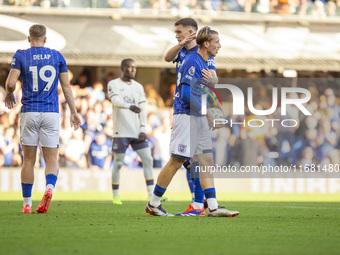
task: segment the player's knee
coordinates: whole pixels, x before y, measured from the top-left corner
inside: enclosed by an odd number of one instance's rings
[[[123,165],[123,161],[115,161],[114,164],[115,169],[120,169]]]
[[[147,157],[143,160],[145,161],[144,164],[152,165],[153,163],[153,159],[151,155]]]
[[[174,166],[174,167],[178,169],[182,166],[185,161],[186,160],[178,158],[172,157],[170,159],[170,164]]]

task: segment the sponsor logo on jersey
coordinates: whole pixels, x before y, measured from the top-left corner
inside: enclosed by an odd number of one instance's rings
[[[193,79],[194,78],[188,75],[185,76],[185,77],[190,80],[191,80]]]
[[[17,58],[13,58],[11,64],[11,65],[15,65],[16,59]]]
[[[126,96],[125,95],[124,100],[125,102],[129,104],[136,104],[136,102],[134,98],[133,99]]]
[[[207,62],[208,66],[215,66],[215,64],[214,59],[208,59],[208,64]]]
[[[195,67],[193,66],[191,67],[190,67],[189,71],[188,71],[191,76],[193,76],[195,73]]]
[[[178,91],[174,96],[175,97],[180,97],[180,95]]]
[[[178,149],[178,150],[180,153],[184,153],[186,151],[187,147],[187,145],[179,144]]]

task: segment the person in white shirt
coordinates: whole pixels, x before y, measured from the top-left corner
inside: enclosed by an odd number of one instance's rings
[[[134,80],[136,73],[136,62],[132,59],[124,59],[121,63],[122,77],[112,80],[108,84],[108,94],[113,106],[113,143],[112,147],[114,160],[114,164],[112,174],[113,203],[118,205],[122,204],[119,193],[120,170],[123,165],[123,163],[125,152],[129,145],[137,152],[142,161],[145,179],[148,193],[148,197],[151,197],[154,185],[153,172],[153,161],[145,130],[146,121],[147,117],[145,104],[146,102],[144,90],[143,86]]]

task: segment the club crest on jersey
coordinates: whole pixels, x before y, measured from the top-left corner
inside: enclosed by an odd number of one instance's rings
[[[191,67],[190,67],[189,71],[188,71],[191,76],[193,76],[195,73],[195,67],[193,66]]]
[[[185,53],[182,52],[181,55],[181,57],[185,57]]]
[[[178,149],[178,150],[180,153],[184,153],[186,151],[187,147],[187,145],[185,145],[179,144]]]
[[[119,144],[115,143],[113,145],[113,150],[117,150],[118,149],[118,145]]]

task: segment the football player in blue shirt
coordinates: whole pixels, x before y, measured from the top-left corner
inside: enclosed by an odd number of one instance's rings
[[[46,178],[46,190],[41,202],[38,206],[36,211],[39,213],[46,213],[49,207],[59,171],[58,160],[59,134],[59,111],[58,88],[58,80],[60,80],[61,86],[71,112],[70,121],[75,130],[79,128],[80,124],[80,119],[77,113],[69,81],[68,72],[65,59],[58,51],[44,47],[46,40],[46,27],[40,24],[36,24],[30,27],[29,32],[28,41],[31,47],[25,50],[18,50],[14,55],[12,60],[11,67],[6,83],[6,90],[5,105],[10,109],[14,107],[16,102],[13,93],[16,87],[17,80],[21,77],[22,89],[22,103],[20,119],[20,138],[23,149],[24,158],[21,173],[21,180],[23,197],[24,201],[21,213],[31,213],[32,209],[31,193],[34,179],[34,167],[36,159],[37,147],[39,143],[42,148],[46,166],[45,172]]]
[[[187,56],[178,73],[177,84],[175,95],[173,123],[173,127],[171,135],[170,146],[171,157],[168,162],[159,174],[153,195],[145,208],[146,212],[155,216],[174,216],[165,212],[160,203],[161,199],[173,177],[177,171],[185,161],[196,155],[198,159],[200,167],[206,168],[213,165],[211,131],[213,120],[212,114],[208,111],[206,116],[201,114],[201,94],[200,85],[204,83],[202,71],[208,69],[208,62],[209,58],[216,55],[221,46],[217,32],[208,27],[204,27],[198,31],[196,40],[199,48],[197,53],[194,52]],[[217,203],[213,177],[208,170],[206,173],[200,172],[200,182],[206,196],[209,209],[208,217],[231,217],[236,216],[240,213],[236,211],[230,211],[224,208],[219,207]],[[196,210],[198,214],[201,210]],[[194,137],[194,139],[189,138]]]
[[[172,62],[176,63],[176,75],[178,75],[179,70],[186,56],[191,53],[198,51],[198,46],[196,42],[196,35],[198,28],[197,22],[191,18],[182,18],[175,23],[175,29],[176,39],[178,40],[178,44],[169,49],[166,54],[164,58],[167,62]],[[183,213],[175,214],[179,216],[188,215],[192,216],[196,215],[193,211],[197,209],[202,209],[204,200],[204,195],[197,173],[190,172],[190,168],[194,170],[198,163],[197,158],[194,156],[191,160],[192,164],[188,159],[183,165],[187,170],[187,178],[189,187],[192,194],[193,200],[193,204],[189,206],[187,210]],[[215,63],[213,55],[208,61],[208,70],[204,70],[204,72],[210,71],[211,76],[217,78]],[[205,215],[205,211],[200,211],[201,216]]]

